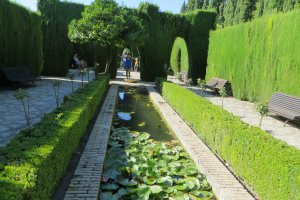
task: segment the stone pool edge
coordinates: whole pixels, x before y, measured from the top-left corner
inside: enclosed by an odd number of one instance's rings
[[[108,139],[109,139],[112,121],[115,108],[118,89],[118,85],[111,85],[108,93],[103,104],[96,121],[88,141],[85,147],[74,175],[75,178],[72,179],[70,183],[64,199],[67,200],[81,200],[86,199],[93,200],[97,200],[99,195],[101,179],[104,161],[106,155]]]
[[[171,107],[159,93],[155,90],[154,86],[147,86],[146,88],[148,89],[150,98],[166,121],[167,121],[168,125],[173,131],[193,160],[202,173],[205,174],[208,181],[210,183],[215,194],[219,200],[256,200],[224,165],[211,151],[200,139],[194,132],[180,117]]]

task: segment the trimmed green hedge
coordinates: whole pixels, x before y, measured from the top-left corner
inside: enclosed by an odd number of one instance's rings
[[[26,66],[34,76],[39,76],[41,72],[43,64],[42,43],[41,16],[36,13],[30,11],[21,6],[18,5],[7,0],[1,0],[0,5],[0,67],[5,67]]]
[[[300,9],[286,14],[279,14],[255,20],[251,23],[247,23],[211,32],[210,37],[207,74],[205,79],[208,80],[212,77],[219,77],[231,81],[234,96],[240,99],[259,100],[261,101],[268,100],[273,93],[278,91],[292,95],[300,96],[300,91],[298,87],[300,76],[300,33]]]
[[[165,13],[159,12],[159,8],[155,5],[147,3],[141,3],[139,7],[139,14],[148,30],[149,36],[145,41],[145,45],[141,47],[141,79],[145,81],[153,81],[157,77],[166,77],[166,73],[164,69],[164,64],[169,64],[170,62],[171,51],[176,37],[181,37],[185,39],[192,55],[189,56],[193,58],[190,64],[192,64],[194,70],[192,70],[192,77],[198,78],[200,77],[204,78],[206,65],[208,46],[208,41],[209,31],[213,28],[216,15],[215,12],[197,10],[183,15],[178,15],[170,13]]]
[[[172,50],[171,55],[170,61],[171,67],[175,74],[182,71],[188,73],[190,68],[189,65],[189,54],[188,49],[186,43],[184,39],[180,37],[177,37],[175,40]]]
[[[0,148],[0,200],[37,199],[50,199],[51,196],[61,177],[63,176],[68,165],[69,160],[76,149],[82,136],[86,133],[86,129],[89,122],[92,118],[96,109],[100,102],[108,85],[108,79],[105,75],[95,81],[93,81],[78,90],[72,95],[65,97],[65,102],[51,113],[44,116],[40,123],[31,128],[26,129],[20,132],[17,137],[12,140],[6,147]]]
[[[269,134],[256,127],[252,127],[242,122],[238,117],[234,116],[226,111],[204,99],[190,91],[177,85],[167,82],[161,82],[161,88],[163,96],[168,102],[193,128],[201,139],[216,153],[223,159],[230,164],[236,175],[240,177],[255,191],[262,200],[293,200],[300,199],[300,151],[292,147],[281,141],[274,138]]]

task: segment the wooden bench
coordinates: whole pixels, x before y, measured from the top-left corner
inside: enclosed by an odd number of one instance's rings
[[[229,95],[231,95],[231,86],[228,80],[217,78],[213,77],[215,78],[211,78],[208,83],[204,85],[205,88],[209,88],[211,90],[215,92],[218,92],[221,88],[225,87]]]
[[[20,83],[24,83],[31,82],[34,84],[35,79],[31,74],[27,68],[23,66],[19,66],[21,67],[8,67],[0,68],[0,70],[2,74],[2,78],[5,77],[6,79],[6,81],[16,83],[14,82]]]
[[[270,112],[283,117],[287,119],[286,123],[291,120],[295,120],[300,118],[300,97],[297,97],[281,93],[274,93],[271,98],[269,104],[269,108]]]

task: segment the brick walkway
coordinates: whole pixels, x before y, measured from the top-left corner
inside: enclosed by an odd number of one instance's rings
[[[76,170],[74,174],[75,178],[71,180],[69,187],[64,199],[67,200],[94,200],[98,199],[98,194],[99,194],[102,171],[107,148],[107,145],[110,133],[110,130],[112,122],[113,114],[115,107],[115,103],[117,95],[117,91],[118,87],[116,85],[112,85],[107,96],[96,121],[88,142],[84,150]]]

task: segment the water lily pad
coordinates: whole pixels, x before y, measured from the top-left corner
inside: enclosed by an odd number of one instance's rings
[[[148,185],[152,185],[156,183],[156,179],[154,178],[148,177],[144,176],[146,177],[143,177],[143,182]]]
[[[173,182],[173,179],[169,176],[165,176],[167,177],[160,177],[157,181],[158,184],[169,186],[172,186]]]
[[[173,187],[163,187],[163,191],[169,194],[174,194],[178,191]]]
[[[174,186],[175,189],[181,191],[186,191],[188,187],[185,183],[182,184]]]
[[[110,200],[113,194],[112,192],[102,192],[100,195],[100,199],[103,200]]]
[[[173,168],[180,167],[181,167],[181,163],[177,161],[173,161],[173,162],[168,163],[168,166]]]
[[[149,134],[145,132],[143,132],[143,133],[139,135],[136,139],[138,141],[143,141],[148,139],[149,137],[150,139],[150,134]]]
[[[148,200],[151,193],[151,191],[149,187],[145,185],[143,185],[139,187],[137,191],[138,198],[139,197],[141,198],[139,199]]]
[[[189,195],[185,193],[181,192],[177,192],[174,196],[170,197],[169,200],[189,200]]]
[[[143,127],[147,124],[144,122],[142,122],[138,124],[139,127]]]
[[[199,190],[195,191],[189,192],[196,197],[205,198],[212,198],[214,196],[213,193],[206,191],[202,191]]]
[[[115,183],[104,183],[106,184],[101,184],[101,189],[103,190],[114,191],[118,189],[119,189],[119,185]]]
[[[120,185],[127,186],[133,186],[137,185],[137,182],[133,180],[129,180],[128,178],[120,177],[118,177],[117,181]]]
[[[157,185],[152,185],[154,186],[150,186],[150,189],[153,194],[156,194],[162,191],[163,191],[161,186]]]
[[[128,191],[124,188],[120,188],[117,193],[120,197],[121,197],[128,194]]]

